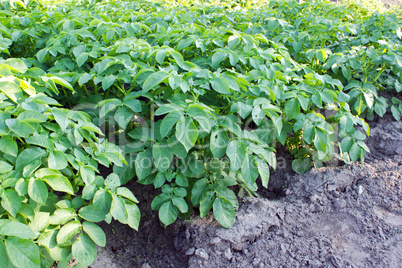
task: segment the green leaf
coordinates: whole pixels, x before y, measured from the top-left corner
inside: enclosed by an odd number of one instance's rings
[[[67,246],[71,244],[71,240],[73,239],[75,235],[79,233],[81,229],[81,223],[78,221],[74,221],[66,224],[62,227],[61,228],[57,235],[57,243],[61,246]]]
[[[182,107],[174,104],[165,104],[161,106],[155,111],[155,116],[159,116],[165,114],[177,111],[182,111],[183,109]]]
[[[196,175],[202,175],[204,173],[205,169],[204,162],[200,160],[194,159],[193,160],[189,162],[189,167],[191,172],[192,172]]]
[[[349,154],[351,159],[353,162],[357,161],[360,157],[360,156],[362,149],[357,143],[353,143],[349,150]]]
[[[340,90],[338,97],[338,101],[341,102],[345,102],[349,100],[350,98],[350,96],[349,95],[344,93],[341,91]]]
[[[54,117],[56,122],[57,122],[62,130],[65,131],[68,126],[70,121],[69,120],[67,116],[67,113],[62,110],[58,108],[53,108],[52,111]]]
[[[297,98],[303,110],[307,111],[311,101],[310,99],[305,97],[301,95],[300,96],[299,94]]]
[[[133,112],[131,112],[126,106],[122,106],[117,109],[115,114],[114,117],[119,126],[123,129],[126,129],[127,126],[133,116]]]
[[[216,187],[216,185],[215,184],[215,189],[218,196],[230,202],[234,208],[238,208],[239,206],[236,194],[230,189],[225,187]]]
[[[396,80],[395,81],[395,89],[397,93],[400,93],[402,90],[402,84],[398,82],[400,81]]]
[[[175,183],[176,181],[177,185],[184,187],[186,187],[190,184],[188,184],[188,179],[185,175],[181,174],[177,174],[175,178]]]
[[[17,120],[18,122],[37,123],[42,123],[46,121],[47,121],[47,116],[39,112],[33,111],[24,111],[18,115]]]
[[[26,175],[29,175],[28,171],[32,172],[35,169],[41,164],[41,157],[46,154],[46,151],[40,148],[36,147],[32,147],[28,149],[26,149],[19,154],[16,161],[16,169],[23,169],[27,171],[28,172],[23,172],[26,174],[23,176],[27,177]]]
[[[88,60],[88,53],[85,53],[85,52],[81,54],[76,58],[77,66],[80,67]]]
[[[15,187],[15,189],[20,196],[23,196],[27,194],[28,192],[28,181],[22,178],[21,178],[16,182]]]
[[[112,200],[112,196],[109,192],[104,189],[100,188],[95,194],[93,198],[93,205],[102,209],[105,215],[109,213],[110,211]]]
[[[255,124],[258,126],[260,125],[262,121],[265,117],[265,111],[260,108],[260,106],[255,106],[253,109],[252,114],[252,118]]]
[[[4,93],[7,97],[16,103],[17,103],[17,101],[23,97],[23,93],[20,87],[15,84],[15,83],[7,81],[0,81],[0,91]]]
[[[175,112],[171,112],[165,116],[162,120],[160,127],[160,132],[161,138],[163,138],[167,136],[167,135],[180,118],[184,115],[183,114],[181,111],[177,111]]]
[[[1,161],[0,159],[0,174],[7,173],[13,169],[13,166],[8,163],[4,161]]]
[[[212,55],[211,64],[212,68],[215,69],[219,68],[219,64],[225,59],[227,52],[223,51],[218,51]]]
[[[391,112],[393,116],[395,119],[396,120],[399,122],[401,120],[401,116],[402,114],[400,110],[401,109],[398,109],[396,105],[392,105],[394,106],[391,106]]]
[[[46,72],[41,69],[37,67],[31,67],[33,68],[29,68],[28,71],[24,73],[24,76],[27,77],[33,78],[37,79],[37,78],[42,76],[46,74]]]
[[[384,117],[383,116],[386,112],[387,106],[389,106],[385,103],[376,101],[374,105],[374,110],[380,117]]]
[[[164,61],[166,54],[166,50],[164,49],[158,49],[157,54],[156,52],[155,58],[159,65],[162,65]]]
[[[314,140],[314,144],[317,150],[323,152],[327,151],[326,150],[326,148],[328,141],[328,134],[317,128],[316,133]]]
[[[311,168],[311,159],[306,157],[307,158],[298,159],[294,159],[292,162],[292,169],[296,172],[302,174],[303,174],[310,170]]]
[[[236,117],[230,116],[221,116],[218,120],[219,125],[227,129],[231,132],[235,134],[236,136],[241,137],[242,133],[242,131],[236,120],[238,118],[234,119]]]
[[[51,215],[49,219],[49,223],[53,225],[65,224],[76,216],[75,210],[72,208],[60,208],[56,210],[55,210],[53,214]]]
[[[60,151],[49,152],[48,163],[49,168],[54,169],[61,170],[67,167],[68,164],[67,159],[64,153]]]
[[[1,151],[12,156],[17,157],[18,152],[18,148],[17,144],[14,140],[14,139],[8,136],[2,136],[0,140],[0,151]]]
[[[72,255],[77,261],[83,265],[87,266],[91,265],[96,258],[97,256],[97,249],[95,244],[87,234],[81,234],[75,242],[73,243],[72,248]]]
[[[137,156],[135,160],[135,166],[136,174],[139,180],[145,179],[151,172],[153,163],[152,152],[150,149],[140,152]]]
[[[84,45],[79,45],[75,47],[74,47],[72,51],[74,55],[76,58],[80,55],[86,51],[86,46]]]
[[[111,87],[114,83],[116,79],[116,76],[112,75],[111,75],[104,77],[102,80],[102,89],[105,90],[106,90]]]
[[[36,133],[33,134],[33,135],[25,139],[25,141],[29,144],[35,145],[51,150],[55,149],[54,148],[54,142],[46,135],[40,135]]]
[[[174,206],[178,208],[181,213],[186,213],[188,210],[188,206],[184,198],[176,196],[173,196],[172,198],[172,202]]]
[[[163,186],[166,181],[166,179],[163,173],[162,172],[158,172],[155,178],[154,185],[155,188],[159,188]]]
[[[263,187],[267,188],[269,180],[270,175],[270,171],[267,163],[263,160],[257,157],[255,157],[255,162],[256,160],[258,170],[262,184]]]
[[[155,161],[154,164],[157,169],[162,172],[166,171],[170,166],[173,158],[173,154],[172,154],[171,150],[166,143],[155,143],[152,148],[152,154]]]
[[[42,245],[47,248],[52,259],[56,261],[60,261],[68,259],[71,254],[71,247],[59,247],[57,241],[57,235],[59,231],[60,230],[50,230],[52,231],[47,231],[41,234],[37,240],[38,244],[38,245]]]
[[[16,134],[21,137],[25,138],[29,138],[30,135],[35,131],[33,127],[30,124],[26,122],[17,122],[12,126],[11,130]]]
[[[74,195],[74,192],[72,186],[70,182],[65,176],[59,175],[49,175],[51,176],[46,176],[42,178],[53,190],[67,193],[73,195]]]
[[[363,94],[366,104],[368,108],[372,109],[374,104],[374,95],[371,93],[367,93],[363,92]]]
[[[322,63],[326,63],[325,62],[328,56],[325,50],[321,49],[317,51],[316,55],[317,59],[319,59]]]
[[[194,40],[191,38],[184,38],[186,39],[182,39],[178,44],[176,48],[176,50],[180,51],[181,50],[189,46],[193,43]]]
[[[127,222],[128,220],[128,225],[132,228],[138,231],[138,227],[139,228],[141,214],[139,209],[137,205],[130,202],[126,201],[125,205],[128,216]]]
[[[184,61],[183,57],[179,52],[175,51],[169,51],[169,53],[174,59],[179,67],[187,71],[192,67],[187,63]]]
[[[349,67],[343,66],[341,68],[343,76],[347,79],[348,82],[352,77],[351,73],[351,69]]]
[[[353,141],[351,137],[346,137],[342,139],[341,144],[341,150],[344,152],[349,152],[350,149],[353,143]]]
[[[1,239],[0,241],[0,258],[1,262],[0,263],[0,268],[11,268],[16,267],[12,265],[12,263],[7,254],[6,248],[3,241]]]
[[[163,193],[155,197],[151,203],[151,206],[152,210],[159,210],[162,205],[166,202],[170,200],[170,195]]]
[[[311,144],[315,135],[316,129],[313,125],[310,124],[309,126],[303,129],[303,139],[307,144]]]
[[[123,100],[123,104],[131,110],[132,112],[137,113],[141,112],[142,110],[141,102],[137,99],[135,98],[138,96],[131,96],[131,94],[128,94]]]
[[[45,204],[48,197],[48,189],[46,185],[43,181],[34,179],[30,179],[29,181],[28,188],[28,195],[36,202],[41,204]]]
[[[227,147],[230,141],[227,132],[223,129],[217,129],[211,133],[210,144],[210,149],[214,157],[219,159],[225,155]]]
[[[220,76],[225,79],[229,84],[230,89],[234,90],[235,91],[240,91],[240,88],[238,83],[236,79],[237,78],[231,75],[227,75],[225,74]]]
[[[199,206],[200,213],[200,217],[202,218],[206,216],[212,207],[215,200],[215,196],[214,191],[208,191],[200,202],[200,208]]]
[[[187,192],[185,188],[177,187],[175,187],[174,190],[174,195],[179,197],[183,197],[183,198],[187,196]]]
[[[83,226],[83,229],[92,240],[93,241],[98,245],[102,247],[105,247],[106,243],[106,236],[103,230],[99,226],[94,223],[86,221],[85,221],[82,226]]]
[[[233,104],[230,109],[231,112],[236,112],[244,119],[249,115],[252,110],[252,106],[242,102],[237,102]]]
[[[286,115],[289,119],[293,119],[294,118],[299,114],[300,114],[300,105],[298,99],[292,99],[286,103],[285,106],[284,110]]]
[[[117,187],[116,194],[118,195],[126,198],[133,202],[138,203],[138,201],[137,199],[132,192],[128,188],[124,187],[119,187],[118,189]]]
[[[7,252],[9,258],[14,266],[18,267],[31,268],[40,268],[40,260],[39,249],[37,245],[33,241],[22,239],[15,237],[8,237],[5,241],[5,245]]]
[[[249,155],[246,155],[243,162],[241,166],[241,174],[246,183],[249,187],[256,183],[255,182],[258,176],[258,170],[256,165],[253,160],[254,160],[251,154],[247,154]]]
[[[171,75],[170,74],[166,72],[162,71],[157,71],[159,72],[153,73],[144,81],[143,87],[142,85],[143,91],[143,93],[145,93],[149,91],[153,88],[158,85]]]
[[[87,200],[91,200],[94,196],[97,189],[96,186],[92,185],[87,185],[83,188],[82,193],[82,198]]]
[[[23,60],[15,58],[8,58],[4,63],[14,71],[20,73],[25,73],[28,69],[26,65]]]
[[[211,80],[211,85],[214,90],[219,93],[228,95],[232,93],[231,92],[230,89],[229,84],[224,78],[220,77],[216,77]]]
[[[115,191],[117,187],[121,186],[121,184],[120,179],[117,174],[113,173],[112,173],[110,174],[109,174],[104,182],[106,189],[110,189],[111,191]]]
[[[231,203],[225,199],[219,197],[217,198],[216,198],[213,204],[213,213],[215,218],[222,226],[226,228],[230,228],[233,227],[234,223],[235,223],[236,215],[235,211]]]
[[[125,205],[123,201],[119,196],[115,195],[113,195],[113,197],[110,212],[114,219],[118,220],[119,221],[124,224],[127,224],[128,222],[128,214],[126,210]]]
[[[168,140],[168,144],[171,149],[173,154],[177,156],[179,158],[183,159],[187,157],[187,152],[184,146],[177,140],[175,136],[173,136]]]
[[[78,81],[78,84],[81,86],[85,84],[92,79],[92,75],[87,73],[85,73],[81,75]]]
[[[33,222],[32,220],[29,224],[29,226],[36,235],[38,235],[48,227],[49,223],[49,212],[40,212],[36,211],[34,217]]]
[[[54,76],[52,77],[48,77],[48,79],[49,79],[54,82],[54,83],[63,87],[67,88],[73,92],[74,92],[74,90],[71,84],[64,79],[59,77]]]
[[[95,222],[100,222],[104,220],[106,215],[102,209],[94,205],[88,205],[83,207],[79,210],[79,211],[78,215],[88,221]]]
[[[187,112],[189,116],[195,119],[205,131],[209,133],[211,129],[212,126],[210,121],[209,116],[204,110],[197,106],[190,106]]]
[[[231,169],[234,171],[238,170],[242,165],[244,160],[246,157],[246,148],[243,142],[239,142],[235,140],[234,140],[229,143],[227,148],[226,151],[226,155],[229,157],[230,161]]]
[[[35,177],[40,179],[46,176],[57,175],[62,176],[62,173],[59,171],[54,169],[46,168],[42,168],[35,172]]]
[[[11,236],[20,237],[18,238],[27,239],[33,239],[36,237],[35,233],[31,230],[32,229],[25,224],[24,224],[17,221],[5,220],[1,220],[3,221],[7,221],[4,223],[0,223],[0,235]]]
[[[183,117],[177,122],[176,127],[176,131],[175,135],[177,139],[185,148],[187,152],[194,146],[198,136],[198,130],[191,118],[187,117]]]
[[[173,205],[172,201],[167,201],[169,202],[166,202],[160,207],[158,215],[159,215],[159,218],[164,225],[169,225],[176,221],[176,220],[178,216],[178,209]]]
[[[86,185],[88,185],[92,184],[95,180],[95,172],[91,167],[87,166],[81,166],[80,169],[81,178],[82,178]]]
[[[90,132],[93,132],[98,134],[103,135],[102,130],[101,132],[100,128],[89,122],[84,122],[86,123],[82,123],[80,129],[82,129],[86,130]]]

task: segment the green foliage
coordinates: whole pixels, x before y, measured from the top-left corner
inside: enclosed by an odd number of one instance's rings
[[[271,171],[277,168],[276,149],[286,147],[294,159],[291,165],[296,172],[303,173],[331,159],[337,151],[346,163],[364,160],[365,152],[369,151],[364,141],[370,132],[366,121],[389,112],[399,122],[402,112],[400,93],[402,89],[402,36],[400,14],[371,12],[351,2],[342,6],[320,1],[307,1],[299,4],[295,1],[231,1],[204,3],[190,1],[169,3],[136,1],[86,1],[61,3],[13,0],[0,2],[0,256],[5,266],[38,267],[57,261],[64,263],[74,258],[84,265],[90,265],[96,257],[96,245],[105,246],[106,236],[96,223],[113,219],[138,230],[140,216],[136,196],[123,185],[134,178],[137,184],[152,185],[161,191],[151,202],[152,209],[157,210],[161,222],[166,225],[189,216],[196,206],[202,218],[212,210],[214,217],[223,227],[230,228],[234,223],[238,206],[237,193],[256,195],[258,179],[267,188]],[[105,178],[99,173],[101,167],[110,169],[111,173]]]
[[[113,202],[107,203],[104,196],[108,195],[121,204],[121,210],[126,213],[125,220],[133,228],[138,229],[140,213],[134,202],[138,202],[130,190],[123,187],[117,174],[112,173],[105,179],[97,175],[99,165],[121,167],[127,163],[117,146],[106,141],[100,129],[91,122],[91,117],[84,112],[65,109],[54,99],[44,94],[47,85],[43,77],[27,77],[31,69],[26,68],[23,61],[12,59],[2,62],[2,68],[9,70],[12,75],[0,77],[8,83],[9,87],[2,87],[0,115],[1,136],[0,141],[0,182],[1,209],[0,230],[0,253],[3,260],[17,267],[40,267],[41,261],[49,258],[59,261],[67,261],[74,258],[84,265],[90,265],[96,257],[96,245],[105,246],[105,234],[94,222],[109,221],[113,218],[120,221],[120,215],[113,215]],[[48,255],[41,255],[42,250],[48,251]],[[17,63],[20,69],[14,69]],[[60,77],[56,81],[63,81]]]

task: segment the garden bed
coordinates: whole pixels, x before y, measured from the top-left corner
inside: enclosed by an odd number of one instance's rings
[[[194,214],[187,221],[180,221],[165,229],[158,224],[157,215],[146,206],[140,207],[145,218],[138,233],[116,222],[105,227],[108,241],[105,249],[91,267],[189,267],[260,267],[398,267],[402,261],[402,170],[402,124],[392,120],[390,116],[371,122],[371,135],[367,142],[371,152],[367,157],[365,166],[359,164],[331,166],[313,170],[303,175],[295,174],[289,166],[289,159],[283,158],[284,166],[272,175],[268,189],[259,191],[260,198],[245,198],[241,203],[235,225],[232,229],[225,229],[218,226],[211,215],[203,219]],[[137,195],[153,195],[151,186],[149,192]]]

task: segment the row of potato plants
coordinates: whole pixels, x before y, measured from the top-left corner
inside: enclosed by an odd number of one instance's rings
[[[342,6],[320,1],[284,1],[259,2],[252,6],[239,2],[222,2],[218,5],[192,2],[170,3],[138,1],[89,1],[57,3],[34,1],[0,0],[0,199],[0,258],[4,267],[51,267],[55,261],[63,268],[73,257],[82,265],[90,265],[96,257],[96,245],[105,246],[105,234],[96,222],[117,220],[138,230],[140,214],[134,193],[123,185],[131,180],[160,189],[160,193],[150,203],[164,225],[172,224],[178,217],[186,218],[196,207],[202,218],[212,210],[214,217],[223,227],[230,228],[234,225],[239,196],[256,194],[259,179],[262,186],[267,187],[270,174],[276,167],[276,149],[285,148],[293,155],[292,169],[301,173],[322,165],[337,153],[347,163],[364,159],[365,152],[369,151],[364,141],[370,130],[365,120],[384,115],[388,110],[397,121],[401,119],[402,106],[399,93],[402,89],[401,24],[397,13],[371,13],[357,5]],[[103,167],[109,168],[107,177],[99,172]]]

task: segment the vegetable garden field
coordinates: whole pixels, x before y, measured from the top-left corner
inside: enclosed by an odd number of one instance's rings
[[[401,6],[383,7],[379,2],[367,8],[354,1],[335,3],[327,1],[138,1],[94,0],[84,1],[0,0],[0,267],[101,267],[118,265],[118,254],[127,259],[120,267],[232,267],[290,267],[330,265],[337,267],[397,267],[402,249],[402,125],[402,19]],[[379,248],[372,249],[363,234],[378,242]],[[330,235],[313,245],[310,237]],[[322,256],[313,255],[323,247]],[[258,251],[266,252],[257,259]]]

